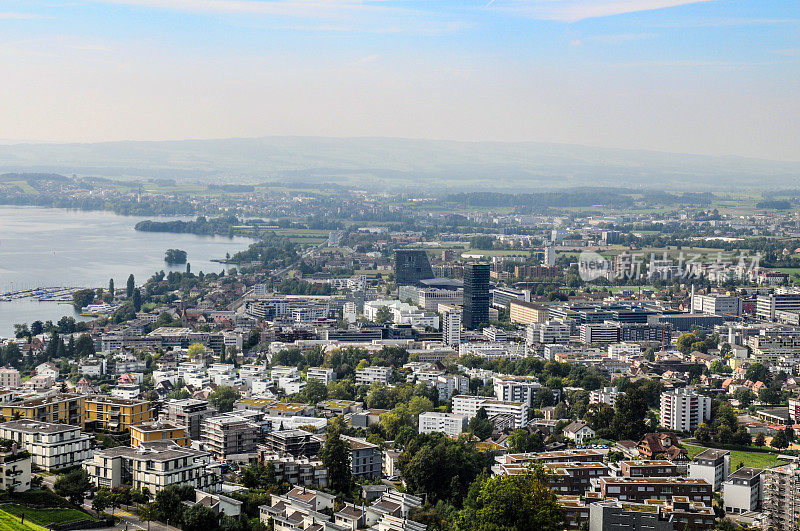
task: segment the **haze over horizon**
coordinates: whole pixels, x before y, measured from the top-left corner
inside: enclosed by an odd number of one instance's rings
[[[41,0],[0,2],[0,67],[10,81],[0,86],[0,139],[42,142],[85,142],[282,137],[377,137],[471,141],[539,142],[706,155],[731,155],[783,161],[800,161],[800,2],[656,0],[512,0],[427,2],[423,0],[82,0],[62,5]]]

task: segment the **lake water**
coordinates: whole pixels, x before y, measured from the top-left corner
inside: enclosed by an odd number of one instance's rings
[[[247,247],[252,240],[248,238],[143,232],[135,231],[134,224],[148,217],[122,216],[107,212],[25,207],[0,206],[0,292],[39,287],[63,286],[107,288],[109,279],[113,277],[116,288],[124,288],[129,274],[134,274],[138,286],[158,270],[185,271],[185,264],[170,268],[163,260],[165,251],[171,247],[186,250],[192,272],[218,272],[224,269],[223,265],[209,260],[223,258]],[[13,323],[29,323],[35,320],[57,320],[64,315],[76,315],[69,304],[24,299],[0,303],[0,337],[13,337]]]

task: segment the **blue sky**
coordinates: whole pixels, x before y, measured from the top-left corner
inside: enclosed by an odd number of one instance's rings
[[[278,135],[389,136],[470,140],[539,141],[800,160],[800,1],[571,0],[413,1],[295,0],[0,0],[0,139],[63,141],[138,140]]]

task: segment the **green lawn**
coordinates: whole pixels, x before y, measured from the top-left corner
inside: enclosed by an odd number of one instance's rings
[[[774,268],[774,270],[792,275],[800,274],[800,268]]]
[[[4,511],[0,510],[0,531],[20,531],[18,530],[27,531],[48,531],[46,528],[28,521],[27,516],[25,524],[21,523],[20,518]]]
[[[58,524],[78,521],[93,518],[89,515],[76,509],[68,508],[34,509],[15,504],[4,504],[0,506],[0,510],[13,516],[19,518],[24,514],[26,522],[29,520],[35,524],[46,526],[50,524]]]
[[[779,460],[776,454],[768,453],[739,451],[731,450],[731,466],[732,470],[740,465],[741,462],[745,467],[761,468],[767,468],[786,463],[787,461]],[[690,459],[706,449],[705,447],[685,443],[681,443],[687,450]]]

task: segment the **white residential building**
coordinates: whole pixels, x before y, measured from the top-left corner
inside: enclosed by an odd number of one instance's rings
[[[461,341],[462,314],[460,308],[448,305],[438,305],[442,314],[442,342],[449,346],[458,346]]]
[[[707,295],[694,295],[692,302],[692,312],[697,313],[720,315],[739,316],[742,312],[742,300],[740,297],[715,294]]]
[[[391,367],[383,367],[377,366],[375,367],[367,367],[356,370],[356,385],[370,385],[374,382],[379,381],[377,382],[389,383],[392,375],[392,371]]]
[[[550,321],[543,323],[531,323],[526,327],[527,340],[529,344],[537,343],[548,344],[552,344],[559,343],[568,344],[570,340],[570,326],[566,324],[554,321]]]
[[[452,398],[452,413],[463,415],[470,419],[477,415],[480,408],[484,408],[489,418],[495,415],[510,415],[515,418],[515,428],[522,428],[527,424],[528,404],[524,402],[511,402],[495,400],[487,397],[467,395],[459,395]]]
[[[336,374],[332,368],[316,367],[309,367],[306,374],[306,380],[316,379],[327,385],[336,379]]]
[[[731,457],[729,451],[717,449],[709,448],[694,457],[692,461],[689,465],[689,478],[704,479],[712,485],[715,492],[721,491],[724,482],[730,474],[730,465]]]
[[[742,467],[729,475],[723,484],[723,506],[726,513],[732,513],[737,514],[756,511],[760,509],[762,498],[762,478],[764,470],[750,467]]]
[[[590,404],[606,404],[612,407],[614,407],[618,396],[624,394],[624,393],[618,391],[617,387],[604,387],[604,388],[590,392],[589,401]]]
[[[711,399],[698,393],[689,387],[662,393],[660,405],[660,424],[666,429],[684,432],[694,432],[703,421],[709,419],[711,414]]]
[[[31,454],[32,462],[46,471],[50,471],[78,465],[91,457],[91,437],[82,433],[80,427],[65,424],[41,422],[30,420],[16,420],[0,424],[0,439],[12,440]]]
[[[495,397],[501,401],[524,402],[529,406],[533,406],[536,393],[541,387],[538,378],[531,376],[498,375],[493,378]]]
[[[425,433],[442,432],[449,436],[456,436],[463,432],[466,428],[469,420],[466,416],[458,414],[435,412],[425,412],[419,415],[419,433]]]
[[[17,369],[6,367],[0,369],[0,388],[15,388],[19,387],[21,383],[21,379],[19,371]]]

